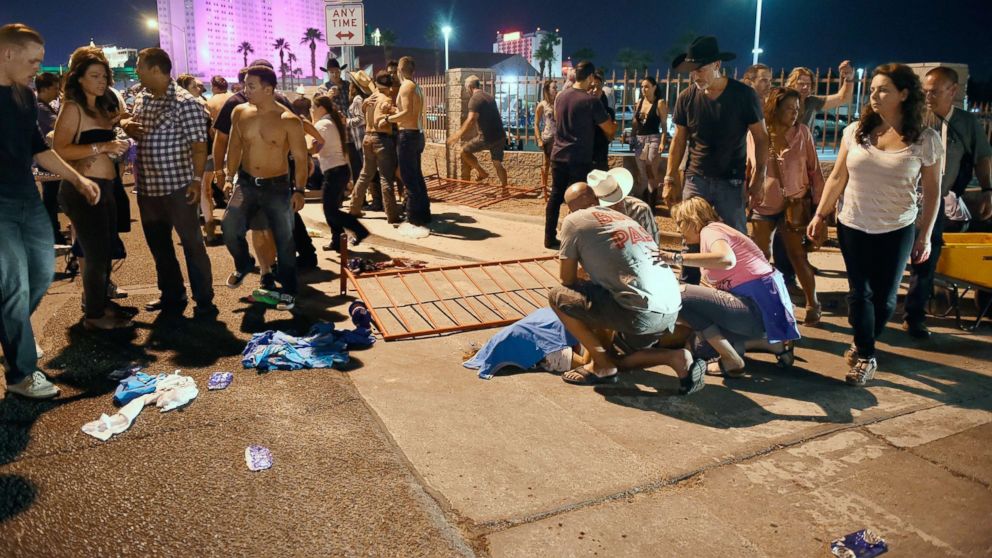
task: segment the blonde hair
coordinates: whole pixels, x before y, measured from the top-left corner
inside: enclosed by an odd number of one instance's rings
[[[671,209],[671,215],[677,226],[681,227],[683,223],[692,225],[701,230],[707,225],[713,222],[719,222],[720,219],[713,207],[703,197],[693,197],[677,204]]]
[[[795,67],[790,73],[786,81],[785,87],[794,89],[798,89],[798,81],[800,77],[805,75],[811,80],[811,85],[815,85],[815,75],[809,68],[803,67]]]

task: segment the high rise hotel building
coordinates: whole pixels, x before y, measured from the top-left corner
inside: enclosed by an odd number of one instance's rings
[[[279,56],[273,45],[278,38],[286,39],[297,58],[293,68],[302,68],[304,76],[309,77],[311,73],[309,45],[300,43],[306,29],[312,27],[325,32],[325,0],[157,0],[160,45],[171,55],[175,73],[188,72],[207,79],[217,74],[234,79],[243,65],[245,57],[237,50],[244,41],[251,44],[253,52],[248,55],[248,60],[263,58],[272,62],[278,73]],[[317,67],[323,66],[326,60],[328,49],[326,41],[317,41],[316,59]],[[318,79],[323,78],[318,68]]]

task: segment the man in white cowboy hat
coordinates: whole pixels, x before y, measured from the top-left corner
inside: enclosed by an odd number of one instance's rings
[[[703,197],[712,205],[723,222],[747,235],[744,187],[748,131],[753,135],[756,153],[767,153],[769,140],[760,99],[752,88],[721,73],[721,63],[735,58],[734,54],[720,51],[716,37],[704,36],[693,40],[686,53],[678,56],[671,65],[676,72],[689,73],[693,85],[683,90],[676,100],[673,116],[676,132],[671,144],[663,192],[666,202],[671,206],[681,198]],[[762,187],[765,176],[765,159],[758,158],[747,186],[752,192]],[[699,269],[689,267],[690,273],[683,272],[683,280],[699,284]],[[688,155],[684,187],[678,170],[688,145]]]
[[[669,266],[654,264],[658,245],[642,226],[629,217],[603,206],[603,201],[588,184],[579,181],[565,191],[565,201],[570,211],[561,228],[560,274],[561,286],[550,289],[549,303],[567,329],[591,355],[592,361],[588,364],[565,373],[561,378],[567,383],[586,385],[616,382],[618,367],[637,367],[643,362],[670,365],[683,379],[681,393],[690,393],[701,387],[705,363],[696,361],[688,351],[657,349],[644,353],[675,325],[681,305],[681,295],[677,281]],[[611,345],[607,331],[615,332],[627,356],[618,360],[607,351]],[[579,279],[578,268],[581,264],[589,280]]]
[[[659,229],[650,206],[643,201],[630,195],[634,182],[632,174],[625,168],[619,167],[604,171],[596,169],[590,172],[587,177],[587,183],[599,200],[600,205],[612,209],[629,217],[639,223],[655,241],[659,242]]]

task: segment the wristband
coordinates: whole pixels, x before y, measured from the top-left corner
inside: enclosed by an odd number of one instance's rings
[[[673,256],[673,262],[674,264],[679,266],[683,266],[684,257],[682,252],[676,252]]]
[[[99,148],[99,144],[93,143],[95,144],[91,144],[91,148],[94,155],[98,154],[100,153]]]
[[[294,189],[294,193],[298,193],[302,195],[305,195],[305,189]]]
[[[663,183],[674,183],[674,178],[670,176],[665,176],[663,180]]]

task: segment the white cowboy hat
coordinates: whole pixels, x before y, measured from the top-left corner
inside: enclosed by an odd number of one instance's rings
[[[608,171],[594,170],[587,175],[587,183],[599,200],[601,206],[609,206],[617,203],[630,194],[633,187],[633,177],[630,171],[619,166]]]

